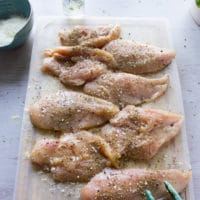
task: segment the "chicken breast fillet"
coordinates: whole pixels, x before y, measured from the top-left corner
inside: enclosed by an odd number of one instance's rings
[[[175,51],[145,44],[141,44],[136,42],[125,40],[114,40],[107,44],[103,49],[107,51],[113,55],[116,61],[116,65],[111,67],[122,71],[131,73],[136,74],[152,73],[161,70],[171,63],[172,60],[175,56]]]
[[[100,49],[95,48],[91,48],[82,46],[59,46],[52,50],[50,49],[45,51],[44,56],[47,57],[54,57],[58,60],[63,61],[69,61],[76,62],[88,58],[92,60],[96,60],[105,64],[110,67],[117,64],[116,63],[114,57],[110,53]]]
[[[165,187],[163,182],[166,181],[170,182],[177,191],[180,192],[184,190],[188,184],[191,177],[191,171],[181,171],[176,169],[164,170],[157,170],[135,169],[113,170],[108,169],[100,173],[93,178],[91,180],[81,191],[81,200],[141,200],[145,200],[145,190],[150,190],[156,199],[163,197],[168,197],[168,193]]]
[[[150,79],[131,74],[125,73],[107,73],[102,75],[93,81],[86,84],[83,89],[84,92],[90,95],[104,99],[109,101],[121,107],[128,105],[139,105],[143,103],[153,101],[159,97],[164,94],[167,89],[170,76],[166,75],[161,78],[155,79]]]
[[[105,123],[117,113],[119,112],[118,107],[111,103],[97,98],[86,95],[82,93],[69,91],[59,91],[59,92],[48,95],[42,98],[37,102],[31,106],[29,110],[30,112],[30,117],[31,121],[36,127],[49,130],[65,131],[68,132],[75,131],[83,129],[87,129],[101,125]]]
[[[62,45],[71,46],[77,45],[81,45],[98,48],[102,48],[107,43],[120,37],[121,30],[119,26],[117,25],[108,25],[106,26],[98,26],[94,27],[84,26],[76,26],[71,30],[68,31],[64,30],[59,33],[59,35]]]
[[[71,63],[68,61],[58,61],[53,57],[49,57],[45,58],[43,63],[42,70],[45,74],[46,73],[50,74],[59,78],[59,79],[64,85],[69,86],[80,86],[85,84],[85,83],[93,80],[102,74],[106,72],[107,68],[108,67],[104,64],[98,61],[87,59],[82,60],[75,63]]]
[[[37,142],[31,153],[31,158],[32,162],[37,164],[44,169],[48,169],[53,174],[53,178],[59,181],[64,181],[81,182],[89,180],[93,176],[108,166],[119,168],[119,158],[142,159],[149,159],[155,155],[161,146],[172,139],[179,132],[182,120],[181,116],[158,110],[137,108],[133,106],[127,106],[113,118],[110,120],[110,124],[103,127],[99,134],[93,134],[87,131],[83,131],[76,133],[66,134],[59,139],[45,139]]]
[[[100,172],[106,167],[112,165],[112,153],[110,147],[104,141],[101,137],[97,136],[85,131],[82,131],[75,134],[67,134],[63,136],[59,139],[44,139],[36,143],[33,149],[31,154],[31,158],[32,162],[38,165],[43,169],[48,169],[52,174],[54,179],[58,181],[65,182],[63,181],[72,182],[83,182],[88,181],[91,177]]]
[[[133,106],[127,106],[110,120],[110,124],[105,125],[101,130],[99,134],[111,147],[118,155],[118,158],[129,158],[135,160],[147,160],[152,158],[159,150],[162,146],[174,138],[180,131],[183,119],[184,118],[180,115],[160,110],[154,109],[146,109]]]

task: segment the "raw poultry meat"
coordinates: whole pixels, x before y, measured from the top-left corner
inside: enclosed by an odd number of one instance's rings
[[[174,138],[180,131],[183,119],[181,115],[176,114],[156,109],[146,109],[133,106],[127,106],[110,120],[110,123],[104,126],[101,130],[99,134],[106,142],[110,145],[114,152],[118,153],[118,157],[129,159],[138,160],[147,160],[152,158],[159,150],[162,146]]]
[[[75,63],[78,61],[82,61],[84,59],[88,58],[92,60],[96,60],[101,62],[105,64],[110,67],[114,65],[116,65],[114,57],[110,53],[100,49],[96,48],[92,48],[80,46],[60,46],[53,49],[49,49],[45,51],[44,56],[46,57],[50,57],[54,56],[57,60],[64,61],[71,61]]]
[[[84,26],[75,26],[73,29],[69,30],[64,30],[59,33],[59,35],[62,45],[71,46],[78,45],[82,45],[92,47],[100,48],[102,47],[109,42],[116,39],[120,37],[121,30],[119,26],[117,25],[107,25],[105,26],[98,26],[94,27]]]
[[[156,72],[163,69],[164,68],[171,63],[172,60],[175,56],[175,51],[169,49],[161,48],[155,46],[144,44],[142,44],[135,42],[127,40],[122,40],[118,39],[118,40],[111,41],[110,43],[106,45],[103,49],[107,51],[113,55],[116,61],[116,65],[110,66],[114,69],[117,69],[126,72],[136,74],[140,74]]]
[[[83,46],[60,46],[53,49],[49,49],[45,50],[44,55],[46,57],[54,57],[56,60],[64,62],[68,62],[70,64],[74,64],[79,61],[82,61],[86,59],[95,60],[103,63],[110,67],[111,66],[116,65],[114,57],[108,52],[101,49],[85,47]]]
[[[85,83],[93,80],[102,74],[106,72],[107,68],[105,64],[95,60],[88,59],[84,59],[79,61],[75,63],[73,63],[69,61],[58,61],[53,57],[46,57],[43,62],[42,71],[44,72],[52,75],[58,77],[61,82],[66,86],[80,86],[85,84]]]
[[[79,130],[83,129],[87,129],[101,125],[105,123],[117,113],[119,112],[118,107],[111,103],[104,100],[93,97],[82,93],[69,91],[59,91],[57,92],[43,97],[38,101],[30,107],[30,118],[32,122],[36,127],[49,130],[64,131],[70,132]]]
[[[182,191],[186,188],[191,177],[191,171],[183,171],[175,169],[163,170],[154,170],[138,169],[134,169],[114,170],[108,169],[100,173],[93,178],[91,180],[81,191],[81,200],[142,200],[146,199],[145,196],[145,190],[150,190],[156,199],[163,197],[169,197],[166,189],[163,182],[166,181],[170,182],[178,193]]]
[[[86,83],[83,89],[84,92],[90,95],[104,99],[109,101],[121,107],[128,105],[139,105],[143,103],[153,101],[159,97],[164,94],[167,89],[169,80],[169,75],[164,75],[163,77],[155,79],[150,79],[135,75],[127,73],[107,73],[102,75],[93,81]]]
[[[107,66],[114,65],[115,61],[112,55],[105,51],[99,49],[95,49],[91,48],[78,46],[70,47],[64,46],[66,47],[58,47],[53,50],[47,50],[45,53],[45,57],[43,62],[42,71],[46,73],[50,74],[59,78],[62,83],[67,86],[80,86],[85,84],[86,82],[91,81],[107,71]]]
[[[133,106],[127,106],[113,118],[110,120],[110,124],[104,126],[99,133],[93,133],[86,131],[80,131],[82,132],[64,134],[60,139],[46,139],[38,141],[32,150],[31,157],[32,162],[38,164],[43,169],[48,169],[53,174],[53,178],[59,181],[67,181],[80,182],[89,180],[93,176],[108,166],[116,168],[120,166],[120,159],[127,158],[136,160],[141,159],[143,160],[152,158],[163,145],[177,135],[180,129],[182,117],[178,115],[158,110],[137,108]]]
[[[112,165],[111,161],[112,159],[112,154],[111,150],[105,141],[101,137],[97,136],[85,131],[82,131],[75,134],[66,134],[59,139],[44,139],[37,142],[34,147],[31,154],[31,158],[32,162],[38,165],[43,169],[45,169],[52,173],[53,179],[63,182],[65,181],[70,182],[83,182],[88,181],[91,177],[100,172],[106,167]],[[111,157],[110,159],[107,158]]]

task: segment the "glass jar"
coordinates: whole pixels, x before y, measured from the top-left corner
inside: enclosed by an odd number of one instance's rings
[[[79,17],[84,16],[85,12],[85,1],[83,0],[62,0],[63,2],[63,10],[65,15],[70,16]]]

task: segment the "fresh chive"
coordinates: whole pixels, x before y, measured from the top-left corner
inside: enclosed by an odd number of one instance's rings
[[[145,191],[146,197],[146,199],[149,200],[155,200],[150,191],[148,190]]]
[[[173,199],[174,200],[182,200],[182,199],[178,193],[169,182],[165,181],[164,182],[165,186],[168,191]]]

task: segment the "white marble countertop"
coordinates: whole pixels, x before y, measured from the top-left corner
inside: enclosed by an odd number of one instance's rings
[[[200,157],[198,153],[200,152],[200,106],[199,102],[200,98],[200,27],[196,25],[189,13],[190,0],[131,0],[86,0],[86,16],[93,16],[132,17],[164,17],[168,18],[171,24],[171,30],[174,46],[177,53],[176,60],[179,70],[186,117],[186,124],[191,161],[193,172],[194,191],[196,199],[200,194]],[[13,198],[13,194],[17,161],[20,136],[21,123],[26,92],[32,44],[37,23],[35,23],[32,33],[29,39],[23,47],[12,51],[0,51],[0,120],[1,124],[0,129],[0,181],[0,200],[9,200]],[[34,12],[34,17],[38,18],[42,15],[63,15],[61,0],[50,0],[46,1],[34,0],[30,0],[32,4]]]

